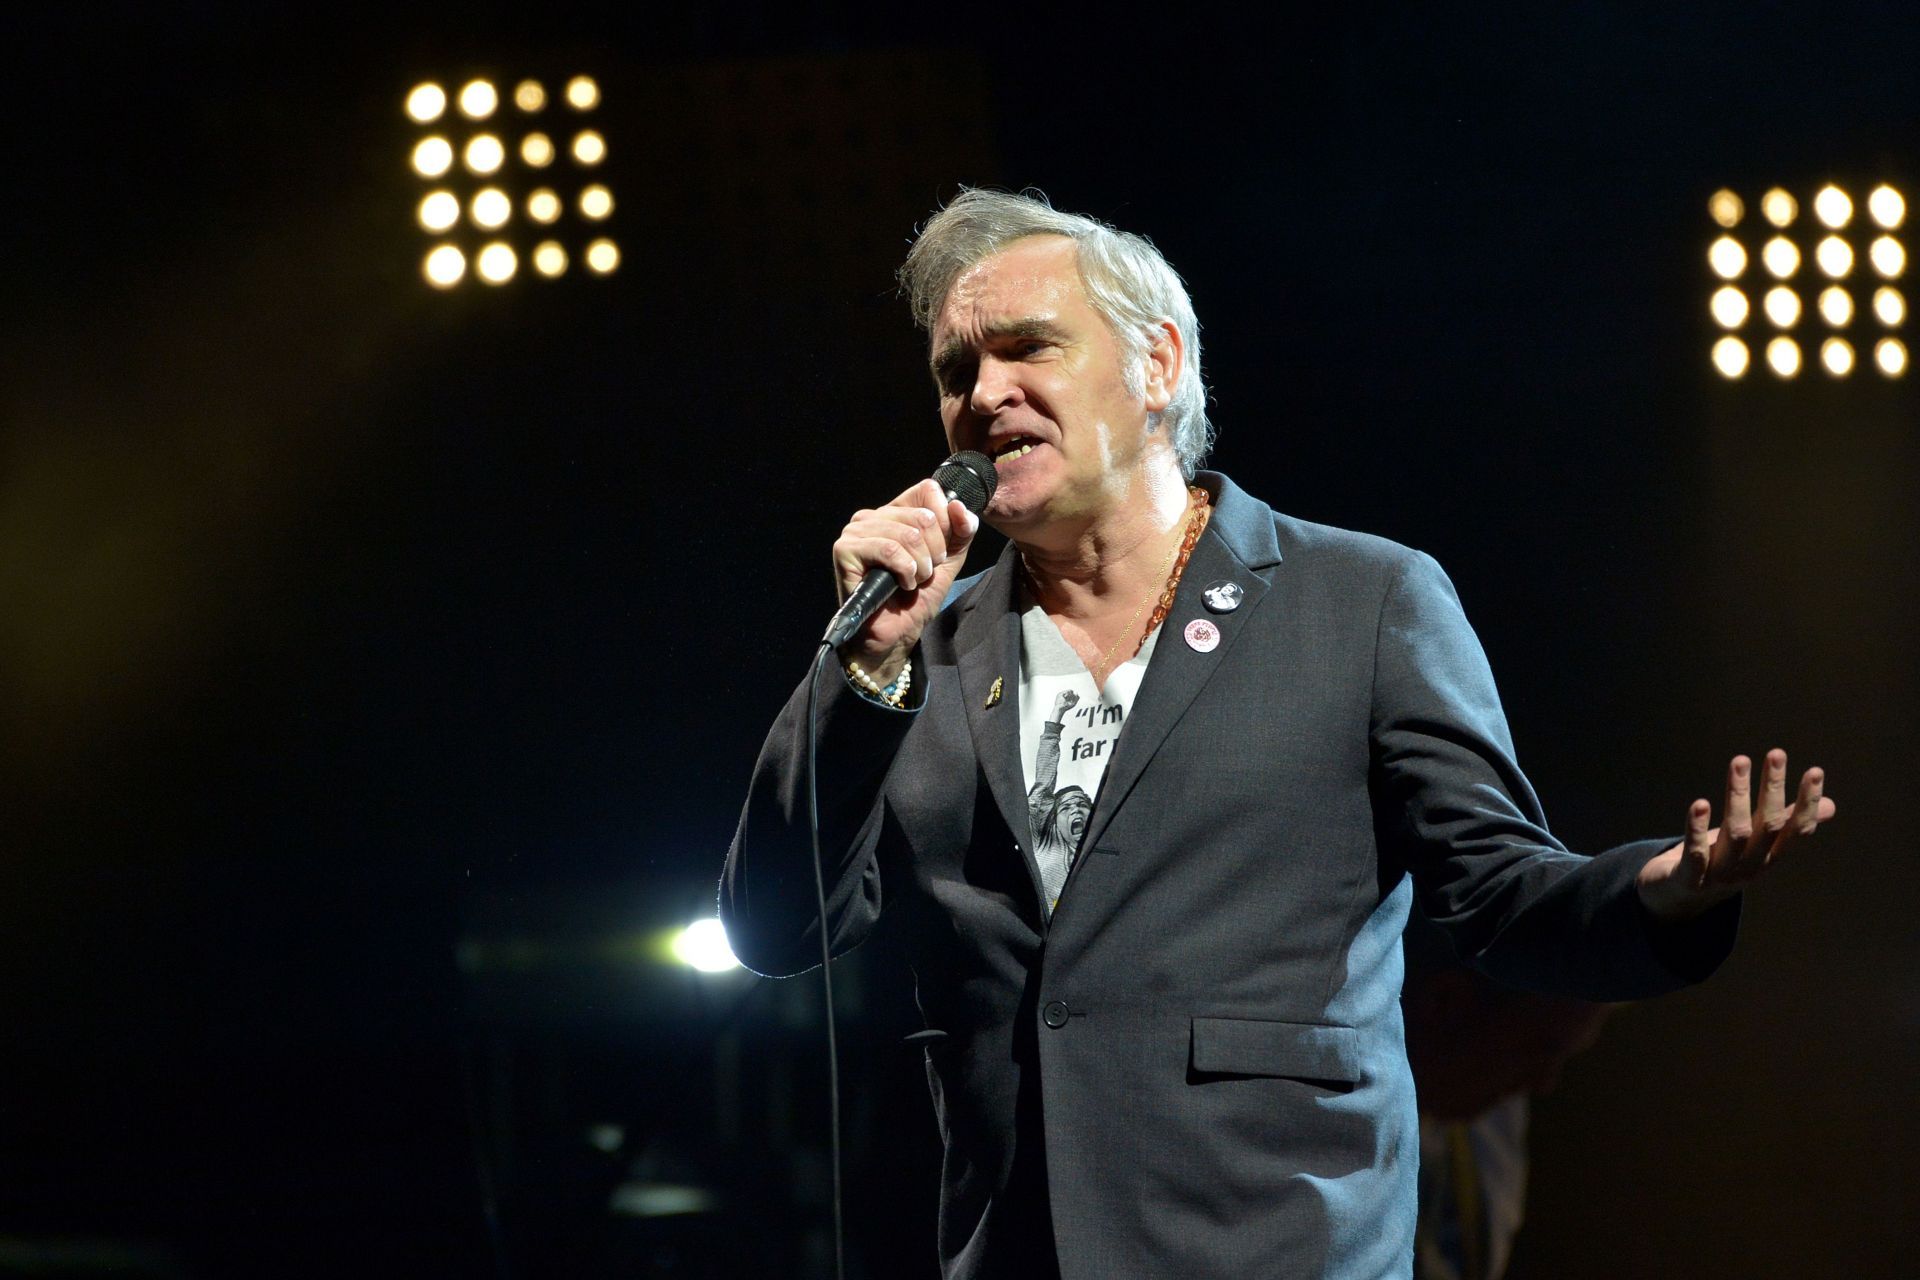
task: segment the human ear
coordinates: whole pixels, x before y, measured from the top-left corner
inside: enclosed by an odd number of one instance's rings
[[[1151,413],[1163,412],[1171,401],[1184,367],[1184,341],[1178,329],[1171,321],[1163,320],[1155,337],[1145,356],[1145,407]]]

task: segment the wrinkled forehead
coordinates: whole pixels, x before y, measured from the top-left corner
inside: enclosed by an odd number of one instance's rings
[[[1020,239],[959,273],[942,301],[930,334],[931,345],[938,348],[947,338],[988,331],[1012,320],[1054,318],[1088,301],[1078,268],[1077,245],[1071,239],[1051,234]]]

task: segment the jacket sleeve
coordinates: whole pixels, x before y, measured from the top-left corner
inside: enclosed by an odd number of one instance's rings
[[[819,924],[813,877],[807,789],[807,684],[803,680],[776,719],[757,760],[743,812],[725,863],[719,891],[719,914],[734,952],[749,969],[767,976],[794,976],[820,964]],[[882,788],[887,774],[924,701],[924,684],[916,681],[906,710],[895,710],[860,696],[830,657],[819,678],[817,751],[820,842],[832,954],[844,954],[865,939],[877,922],[882,904],[878,854],[882,828]]]
[[[1637,872],[1676,838],[1637,841],[1588,858],[1569,852],[1548,830],[1540,802],[1519,768],[1487,660],[1448,578],[1432,558],[1416,551],[1404,559],[1383,597],[1376,648],[1370,739],[1375,826],[1382,851],[1412,871],[1422,911],[1449,934],[1458,953],[1491,978],[1509,985],[1598,1001],[1635,999],[1670,991],[1707,977],[1732,949],[1739,911],[1738,896],[1681,925],[1663,924],[1646,911],[1634,886]]]

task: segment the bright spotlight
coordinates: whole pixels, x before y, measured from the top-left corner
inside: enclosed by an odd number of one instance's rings
[[[579,207],[582,216],[590,220],[599,221],[609,216],[613,208],[613,199],[608,188],[599,184],[593,184],[583,189],[579,198]]]
[[[1713,363],[1722,376],[1730,380],[1738,379],[1744,375],[1750,363],[1750,354],[1747,345],[1736,337],[1728,336],[1718,340],[1712,349],[1711,356]]]
[[[565,87],[565,97],[569,107],[581,112],[592,110],[600,102],[600,90],[594,79],[585,75],[579,75],[572,78]]]
[[[474,79],[461,88],[458,99],[460,109],[468,118],[478,120],[490,116],[498,106],[498,95],[493,83],[483,79]]]
[[[1853,206],[1851,199],[1836,186],[1828,185],[1817,193],[1814,200],[1815,215],[1823,225],[1836,230],[1845,227],[1852,218]]]
[[[557,278],[566,271],[568,263],[567,255],[563,247],[556,241],[545,241],[538,245],[533,252],[532,261],[537,272],[542,276],[548,278]]]
[[[1821,359],[1823,366],[1831,376],[1844,377],[1852,371],[1855,361],[1855,355],[1852,346],[1842,338],[1830,337],[1821,346]]]
[[[1828,236],[1820,241],[1816,249],[1816,258],[1822,271],[1831,278],[1844,278],[1852,270],[1854,259],[1853,251],[1846,241],[1837,236]]]
[[[1905,210],[1904,200],[1898,191],[1884,184],[1872,190],[1868,198],[1869,213],[1875,223],[1883,228],[1890,230],[1897,228],[1903,221]]]
[[[1709,215],[1715,223],[1723,228],[1730,229],[1738,225],[1744,214],[1744,206],[1739,196],[1730,189],[1720,189],[1709,200]]]
[[[1880,340],[1875,346],[1875,360],[1882,373],[1890,377],[1898,377],[1904,374],[1908,361],[1908,353],[1903,343],[1898,338],[1888,337]]]
[[[520,144],[520,154],[523,162],[531,168],[544,168],[551,164],[555,156],[555,149],[550,138],[544,133],[535,132],[527,135]]]
[[[574,136],[571,147],[571,153],[576,162],[584,166],[592,166],[598,164],[606,156],[606,144],[601,134],[593,130],[585,130]]]
[[[467,144],[463,157],[466,167],[475,174],[489,175],[497,171],[504,161],[504,149],[499,139],[492,134],[477,134]]]
[[[1869,256],[1874,268],[1882,276],[1890,279],[1899,277],[1904,269],[1906,258],[1903,246],[1893,236],[1880,236],[1872,242],[1869,249]]]
[[[1739,289],[1729,285],[1721,288],[1712,295],[1710,306],[1715,320],[1724,328],[1732,329],[1741,326],[1748,318],[1750,307],[1745,294]]]
[[[1793,197],[1782,188],[1773,188],[1762,197],[1761,206],[1763,216],[1773,226],[1783,228],[1790,226],[1797,216],[1797,203]]]
[[[447,100],[445,92],[439,84],[427,82],[415,86],[408,94],[405,106],[407,114],[417,123],[426,124],[438,119],[445,111]]]
[[[1792,378],[1801,370],[1801,353],[1798,344],[1788,337],[1777,337],[1767,344],[1766,354],[1768,363],[1778,377],[1785,378]]]
[[[423,272],[428,282],[436,288],[447,289],[458,283],[464,276],[467,264],[464,254],[455,246],[442,244],[436,247],[427,254],[423,263]]]
[[[1905,307],[1903,295],[1896,289],[1884,286],[1874,291],[1873,308],[1876,316],[1885,327],[1892,328],[1900,327],[1904,323]]]
[[[518,264],[517,256],[510,246],[501,242],[493,242],[484,247],[477,256],[475,265],[477,273],[483,281],[492,284],[500,284],[511,280],[516,272]]]
[[[1731,280],[1737,278],[1745,269],[1748,258],[1744,249],[1733,237],[1722,236],[1711,244],[1708,257],[1711,269],[1723,279]]]
[[[453,151],[449,142],[443,137],[429,136],[417,143],[412,152],[412,166],[419,175],[429,178],[438,178],[448,171],[453,161]]]
[[[503,226],[510,218],[512,207],[510,199],[498,188],[484,187],[474,195],[470,207],[471,217],[475,224],[484,229],[492,230]]]
[[[514,90],[514,103],[522,112],[530,114],[537,113],[544,109],[547,101],[547,95],[543,86],[537,80],[527,79],[518,83]]]
[[[1802,308],[1800,299],[1794,291],[1784,286],[1778,286],[1765,293],[1763,307],[1768,317],[1776,327],[1784,329],[1793,327],[1800,319]]]
[[[1847,291],[1837,286],[1830,286],[1821,292],[1818,298],[1819,311],[1829,326],[1842,329],[1851,323],[1854,311],[1853,301]]]
[[[541,188],[531,192],[527,199],[527,215],[534,222],[543,225],[550,225],[558,219],[562,210],[561,202],[557,194],[550,189]]]
[[[436,190],[423,198],[418,207],[418,220],[424,229],[436,233],[446,231],[458,221],[460,210],[459,200],[450,191]]]
[[[701,972],[712,973],[726,972],[741,966],[732,951],[723,926],[717,918],[708,918],[697,921],[680,931],[673,941],[672,948],[674,955],[683,963]]]
[[[1790,278],[1799,268],[1801,260],[1799,249],[1786,237],[1773,237],[1762,249],[1762,260],[1769,273],[1780,279]]]
[[[587,246],[585,255],[588,268],[596,274],[605,275],[612,273],[619,266],[620,254],[616,244],[611,239],[601,238],[593,241]]]

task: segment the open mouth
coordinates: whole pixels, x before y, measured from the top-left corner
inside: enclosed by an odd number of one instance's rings
[[[1002,442],[992,453],[992,458],[996,464],[1009,461],[1025,455],[1041,442],[1027,436],[1017,436]]]

